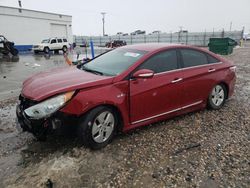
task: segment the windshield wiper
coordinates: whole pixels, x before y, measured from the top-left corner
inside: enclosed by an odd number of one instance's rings
[[[93,73],[99,75],[103,75],[103,73],[102,72],[91,69],[86,68],[83,64],[82,69],[82,70],[86,70],[85,71]]]

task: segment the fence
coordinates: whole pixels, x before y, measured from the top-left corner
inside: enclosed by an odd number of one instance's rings
[[[122,40],[126,41],[127,44],[146,43],[150,43],[154,42],[158,43],[162,42],[171,43],[179,43],[192,45],[199,46],[207,46],[209,42],[209,38],[218,37],[220,38],[229,37],[235,40],[239,43],[240,39],[242,39],[243,33],[243,31],[224,31],[220,32],[197,32],[189,33],[191,32],[185,33],[181,32],[173,33],[151,34],[153,35],[137,35],[117,36],[119,35],[111,36],[74,36],[74,42],[79,46],[83,44],[89,43],[92,39],[94,46],[101,46],[99,47],[105,46],[106,43],[111,41],[114,40]]]

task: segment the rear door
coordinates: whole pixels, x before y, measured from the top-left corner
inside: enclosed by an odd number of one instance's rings
[[[155,74],[152,78],[144,79],[140,79],[130,80],[130,110],[131,120],[132,124],[138,123],[144,121],[170,113],[174,111],[180,107],[180,97],[182,82],[182,74],[179,68],[180,66],[178,62],[177,54],[176,50],[167,50],[169,51],[164,51],[152,56],[137,68],[137,70],[144,69],[149,69],[155,72]]]
[[[62,49],[63,45],[63,39],[59,38],[57,40],[57,49]]]
[[[215,85],[216,81],[217,68],[216,67],[222,62],[220,62],[208,54],[204,52],[198,50],[192,49],[187,49],[181,49],[180,52],[182,61],[183,71],[183,85],[182,102],[181,100],[182,106],[190,106],[198,104],[205,100],[207,100],[209,94],[213,86]]]

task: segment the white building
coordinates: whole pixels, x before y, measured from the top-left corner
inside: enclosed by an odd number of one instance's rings
[[[38,11],[12,7],[0,6],[0,35],[4,35],[8,40],[15,42],[16,47],[20,50],[25,50],[30,49],[32,45],[39,43],[44,39],[52,37],[66,37],[71,44],[73,42],[72,27],[72,16],[60,14],[51,13]]]

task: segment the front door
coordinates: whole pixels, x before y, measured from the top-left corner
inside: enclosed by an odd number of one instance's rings
[[[133,124],[148,120],[157,117],[176,111],[180,106],[180,99],[182,84],[182,71],[178,69],[179,65],[176,50],[167,50],[154,55],[137,68],[137,70],[144,69],[148,69],[152,70],[156,73],[152,78],[142,79],[130,79],[130,111],[131,123]]]
[[[51,42],[50,47],[51,50],[58,49],[58,46],[57,39],[51,39],[51,40],[50,44]]]

